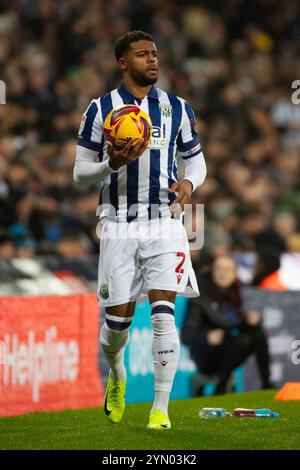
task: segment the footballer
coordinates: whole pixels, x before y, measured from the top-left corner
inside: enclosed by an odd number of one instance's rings
[[[155,43],[151,35],[141,31],[133,31],[125,34],[116,41],[114,46],[115,56],[123,78],[120,86],[103,96],[92,100],[83,116],[79,131],[74,177],[75,181],[84,184],[100,183],[100,215],[101,233],[99,267],[98,299],[105,313],[105,322],[101,328],[100,343],[110,368],[104,406],[105,414],[110,422],[119,423],[125,410],[126,370],[124,364],[124,352],[129,336],[129,330],[133,317],[136,303],[148,297],[150,302],[153,337],[152,349],[155,381],[155,396],[147,428],[155,430],[166,430],[171,428],[168,412],[168,403],[179,358],[180,346],[178,333],[175,325],[174,310],[176,295],[199,296],[198,288],[191,262],[187,235],[178,210],[187,204],[193,191],[204,182],[206,174],[206,166],[195,125],[195,116],[189,104],[183,99],[163,91],[155,86],[158,79],[158,55]],[[136,144],[132,138],[121,148],[117,148],[105,138],[103,124],[110,111],[125,105],[135,105],[150,117],[153,128],[149,140],[141,138]],[[179,181],[177,166],[178,158],[184,166],[184,177]]]

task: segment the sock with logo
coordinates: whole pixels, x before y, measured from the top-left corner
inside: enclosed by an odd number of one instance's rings
[[[106,321],[103,325],[100,334],[100,342],[105,356],[109,364],[111,372],[111,376],[113,380],[122,381],[126,379],[126,371],[124,363],[124,354],[126,345],[129,340],[129,330],[131,323],[133,317],[125,317],[123,318],[106,314]]]
[[[153,337],[152,350],[154,367],[155,385],[155,397],[151,413],[158,409],[164,414],[168,415],[168,408],[169,398],[172,388],[173,382],[177,368],[179,358],[180,346],[179,337],[175,323],[174,312],[174,304],[167,301],[156,301],[151,304],[151,319],[153,331]]]

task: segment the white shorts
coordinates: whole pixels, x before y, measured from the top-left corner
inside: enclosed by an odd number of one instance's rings
[[[196,278],[192,267],[187,236],[182,222],[177,219],[165,218],[142,221],[116,222],[106,219],[102,226],[101,232],[98,285],[98,300],[102,307],[113,306],[135,301],[140,302],[144,300],[151,289],[174,291],[181,295],[189,297],[197,297],[199,293]]]

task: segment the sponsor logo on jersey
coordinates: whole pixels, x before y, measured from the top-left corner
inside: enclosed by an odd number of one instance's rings
[[[162,127],[157,126],[153,126],[152,131],[151,138],[149,142],[148,147],[150,149],[163,149],[167,147],[166,125],[164,124],[163,123]]]

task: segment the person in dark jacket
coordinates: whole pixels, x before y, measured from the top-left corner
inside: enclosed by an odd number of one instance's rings
[[[261,318],[259,313],[253,310],[249,311],[244,310],[240,286],[237,276],[235,260],[229,255],[220,255],[214,259],[211,265],[201,276],[198,280],[201,291],[200,297],[190,300],[188,309],[182,333],[182,341],[189,346],[191,356],[200,372],[207,375],[218,375],[218,381],[215,393],[221,394],[226,392],[226,386],[234,369],[241,365],[251,354],[255,354],[262,382],[262,388],[271,388],[269,365],[269,356],[267,339],[261,324]]]

